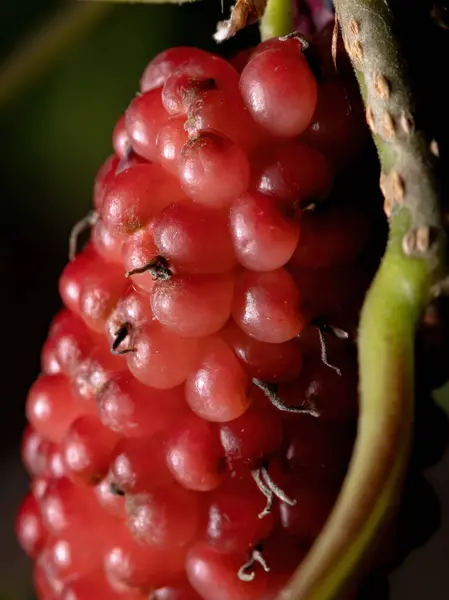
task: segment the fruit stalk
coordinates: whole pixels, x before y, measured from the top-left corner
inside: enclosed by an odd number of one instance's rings
[[[261,39],[269,39],[276,36],[283,36],[291,33],[293,26],[293,14],[291,0],[279,0],[275,2],[268,2],[263,16],[260,23]]]
[[[305,561],[281,596],[283,600],[327,600],[338,597],[354,575],[383,525],[394,510],[399,498],[403,476],[407,466],[413,426],[414,359],[414,336],[421,314],[444,273],[445,237],[441,217],[441,203],[437,177],[438,149],[435,141],[419,128],[419,115],[408,70],[395,33],[397,21],[390,2],[383,0],[335,0],[336,14],[345,45],[357,76],[366,109],[366,117],[378,151],[381,169],[381,185],[390,226],[389,241],[381,266],[366,298],[361,317],[358,342],[360,371],[360,411],[358,436],[350,469],[339,499],[327,524]]]

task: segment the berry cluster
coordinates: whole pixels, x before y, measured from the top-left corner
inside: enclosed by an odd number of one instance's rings
[[[349,189],[338,195],[334,183],[357,152],[362,135],[355,100],[348,101],[348,87],[326,66],[327,56],[311,70],[300,37],[268,40],[232,63],[205,51],[186,47],[169,49],[152,60],[141,78],[141,89],[113,130],[114,153],[99,170],[94,193],[95,210],[85,221],[93,228],[91,241],[66,267],[60,279],[60,293],[65,306],[52,323],[42,354],[42,372],[27,397],[28,428],[23,439],[23,460],[32,477],[31,491],[22,504],[17,525],[18,536],[26,552],[35,559],[35,584],[40,600],[146,600],[267,600],[275,596],[308,551],[334,503],[350,457],[357,413],[357,364],[351,337],[370,274],[363,256],[373,230],[373,210]]]

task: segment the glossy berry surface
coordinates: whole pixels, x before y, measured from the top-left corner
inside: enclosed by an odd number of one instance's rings
[[[18,513],[17,536],[26,553],[36,560],[35,585],[40,600],[272,600],[286,583],[321,530],[337,496],[351,457],[357,413],[357,366],[353,335],[361,303],[373,269],[368,257],[379,208],[369,200],[359,203],[344,172],[359,150],[356,118],[342,119],[344,80],[323,73],[317,82],[298,38],[272,39],[241,55],[237,64],[200,49],[181,47],[163,51],[144,69],[138,94],[118,121],[112,134],[114,153],[102,166],[95,180],[92,239],[65,267],[58,286],[65,307],[54,319],[41,355],[42,373],[29,391],[26,410],[29,423],[22,441],[22,459],[33,481]],[[352,140],[340,162],[331,149],[350,129]],[[336,94],[335,117],[329,105],[329,89]]]
[[[317,87],[315,79],[300,48],[273,48],[259,53],[251,58],[241,74],[240,89],[248,109],[257,122],[272,135],[282,137],[294,137],[299,135],[306,129],[313,115],[317,100]]]
[[[47,532],[42,522],[39,506],[35,497],[30,492],[23,500],[18,513],[16,525],[16,535],[21,546],[26,553],[32,558],[38,556],[44,546],[47,536]]]

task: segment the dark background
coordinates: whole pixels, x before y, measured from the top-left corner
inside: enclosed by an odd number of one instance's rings
[[[13,528],[16,509],[28,486],[27,478],[20,465],[19,450],[21,432],[24,425],[24,403],[27,391],[39,371],[39,354],[51,318],[58,308],[57,279],[67,259],[67,244],[70,227],[89,210],[95,172],[111,151],[111,132],[115,122],[137,90],[139,76],[147,63],[157,52],[172,45],[193,44],[211,48],[215,23],[221,18],[219,0],[183,6],[113,5],[99,9],[96,17],[80,18],[74,13],[70,20],[78,35],[67,34],[55,42],[55,25],[37,39],[36,32],[55,14],[67,9],[68,4],[53,0],[0,0],[0,375],[1,379],[0,432],[0,600],[27,600],[31,598],[30,565],[16,545]],[[426,547],[414,553],[392,580],[393,600],[447,600],[449,586],[449,570],[446,565],[449,554],[449,528],[443,511],[443,527]],[[430,472],[443,504],[449,505],[449,459]],[[223,50],[229,52],[249,38],[255,41],[258,32],[252,28]]]

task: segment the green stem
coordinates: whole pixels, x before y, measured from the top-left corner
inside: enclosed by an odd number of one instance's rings
[[[278,36],[284,36],[290,33],[294,30],[293,19],[292,0],[268,0],[265,11],[260,23],[260,31],[262,40],[266,40]]]
[[[340,496],[329,521],[311,552],[288,587],[281,596],[282,600],[332,600],[351,581],[383,525],[395,510],[407,464],[412,431],[413,406],[414,332],[422,309],[430,295],[429,272],[425,262],[401,256],[400,244],[406,228],[398,215],[390,240],[390,246],[366,299],[360,322],[359,345],[361,405],[357,439],[351,466]]]
[[[15,94],[38,78],[41,73],[67,48],[83,35],[111,10],[111,6],[107,3],[86,2],[82,3],[71,3],[61,9],[49,22],[30,38],[0,66],[0,108],[12,100]]]
[[[326,526],[306,559],[279,598],[283,600],[330,600],[336,597],[363,574],[370,549],[396,508],[408,459],[413,430],[414,388],[414,343],[416,328],[423,310],[431,297],[432,289],[442,275],[445,240],[440,211],[441,200],[435,173],[435,144],[415,124],[419,122],[408,71],[394,32],[395,22],[389,0],[335,0],[336,11],[346,46],[357,75],[380,160],[382,173],[381,186],[384,193],[386,210],[391,215],[388,249],[365,301],[361,317],[358,342],[360,373],[360,413],[357,439],[349,471],[339,498]]]

